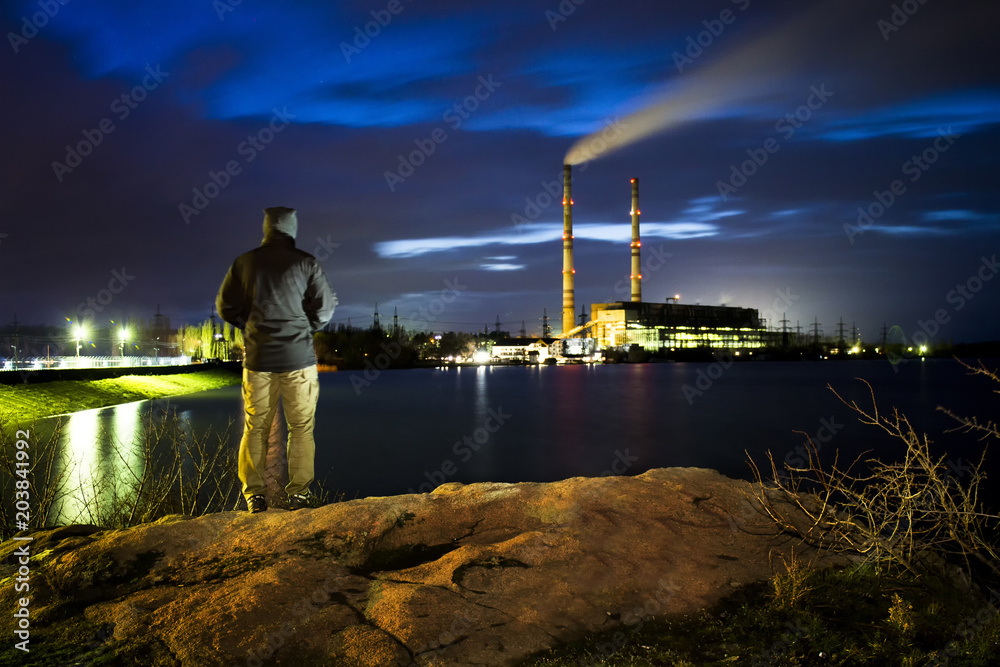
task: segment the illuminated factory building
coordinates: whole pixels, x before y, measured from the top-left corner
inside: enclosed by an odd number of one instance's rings
[[[591,336],[595,337],[598,348],[629,347],[634,344],[648,351],[705,347],[729,349],[758,348],[764,344],[765,332],[756,309],[720,306],[693,305],[670,303],[614,302],[592,304]]]
[[[649,352],[703,348],[739,350],[764,347],[768,335],[756,309],[736,307],[679,304],[676,296],[663,303],[642,302],[640,265],[641,241],[638,179],[631,179],[632,192],[630,260],[631,301],[591,304],[591,322],[573,329],[574,297],[572,231],[572,206],[571,173],[568,164],[564,169],[564,260],[563,279],[564,311],[561,356],[569,357],[586,355],[595,347],[599,350],[618,348],[628,349],[636,345]],[[583,347],[588,352],[570,353],[569,341],[585,337],[594,342]]]

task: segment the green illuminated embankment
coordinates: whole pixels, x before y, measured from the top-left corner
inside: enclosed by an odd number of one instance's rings
[[[168,375],[134,375],[91,381],[59,381],[37,384],[6,386],[0,384],[0,426],[29,423],[35,420],[61,414],[142,400],[188,394],[238,384],[242,381],[240,375],[231,371],[217,369],[200,372]]]

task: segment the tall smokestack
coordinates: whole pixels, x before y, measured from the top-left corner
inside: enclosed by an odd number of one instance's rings
[[[631,178],[632,192],[632,203],[631,218],[632,230],[631,253],[631,302],[642,302],[641,291],[640,239],[639,224],[639,218],[640,214],[639,205],[639,186],[637,178]]]
[[[575,327],[575,307],[573,253],[572,208],[573,204],[571,188],[571,168],[570,164],[564,164],[564,197],[563,201],[564,213],[563,258],[563,304],[562,333],[566,333]]]

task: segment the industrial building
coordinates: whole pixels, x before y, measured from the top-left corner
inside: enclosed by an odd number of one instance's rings
[[[573,200],[570,165],[564,165],[563,294],[563,332],[558,338],[568,341],[577,338],[591,339],[598,350],[638,346],[647,351],[705,348],[734,350],[764,347],[768,335],[756,309],[735,307],[679,304],[676,296],[665,303],[642,302],[640,263],[641,244],[640,235],[639,179],[631,178],[631,193],[632,197],[630,258],[631,262],[631,301],[591,304],[591,322],[574,327],[575,309],[572,215]]]
[[[765,344],[766,331],[761,325],[757,309],[735,307],[694,305],[671,303],[614,302],[592,304],[592,318],[590,333],[600,349],[638,345],[648,351],[683,349],[703,347],[726,349],[760,348]]]
[[[503,363],[542,363],[549,355],[549,344],[555,341],[551,339],[527,338],[520,338],[494,342],[490,347],[490,355],[491,361]]]

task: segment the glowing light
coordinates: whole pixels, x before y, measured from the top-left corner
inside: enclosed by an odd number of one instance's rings
[[[490,355],[488,351],[484,349],[477,349],[473,356],[473,361],[478,364],[484,364],[488,363],[490,359]]]
[[[92,503],[95,490],[94,477],[100,466],[100,458],[98,448],[100,440],[99,409],[71,413],[68,418],[65,434],[62,438],[59,464],[64,476],[69,480],[70,487],[75,489],[76,493],[69,495],[60,507],[61,517],[71,522],[79,518],[87,507],[88,501]]]

